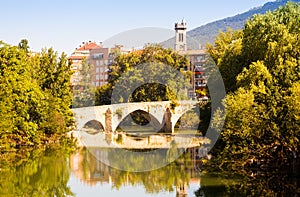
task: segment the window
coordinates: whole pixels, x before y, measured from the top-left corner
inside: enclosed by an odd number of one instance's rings
[[[103,59],[104,56],[103,53],[96,53],[94,54],[93,54],[92,58],[95,59]]]
[[[179,33],[179,42],[183,42],[183,33]]]
[[[205,76],[202,74],[199,74],[195,75],[195,78],[203,78]]]
[[[196,57],[196,62],[201,62],[205,61],[206,58],[205,55],[199,55],[197,56]]]
[[[96,80],[99,80],[99,75],[96,75]]]

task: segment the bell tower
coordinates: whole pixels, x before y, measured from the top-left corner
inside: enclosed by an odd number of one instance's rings
[[[186,29],[187,29],[186,25],[186,21],[183,19],[181,23],[175,23],[175,51],[185,51],[187,50],[186,33]]]

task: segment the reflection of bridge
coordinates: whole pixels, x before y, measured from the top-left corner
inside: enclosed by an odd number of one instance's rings
[[[187,101],[178,101],[174,102],[170,101],[152,102],[130,103],[126,103],[107,105],[90,107],[78,108],[73,109],[74,114],[75,112],[77,126],[77,130],[81,130],[85,125],[87,123],[91,121],[97,121],[102,127],[106,132],[110,132],[115,131],[121,122],[131,113],[137,111],[143,111],[149,114],[151,118],[150,123],[156,122],[158,121],[161,126],[161,130],[168,132],[173,132],[176,123],[182,115],[196,106],[198,102],[189,100]]]
[[[182,157],[184,162],[173,163],[163,168],[159,168],[154,171],[146,171],[137,173],[133,172],[129,172],[123,173],[119,170],[110,166],[110,158],[114,152],[110,152],[109,149],[97,148],[91,148],[87,150],[85,149],[79,149],[76,154],[71,155],[69,161],[70,168],[73,174],[84,183],[101,189],[101,185],[108,183],[110,185],[117,187],[129,185],[135,183],[134,185],[143,185],[150,192],[156,193],[160,191],[165,191],[166,186],[171,183],[174,188],[176,188],[176,196],[187,196],[189,187],[193,184],[200,188],[199,165],[200,165],[199,161],[194,160],[194,156],[199,152],[200,148],[191,148],[187,149],[185,157]],[[138,165],[139,158],[136,158],[137,162],[132,164]],[[155,181],[156,186],[152,187]],[[149,161],[149,165],[152,165],[151,161]],[[148,177],[146,179],[142,177]]]

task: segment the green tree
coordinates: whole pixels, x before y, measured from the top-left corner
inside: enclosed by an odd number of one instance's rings
[[[73,103],[72,107],[81,107],[94,106],[95,104],[95,88],[92,83],[92,79],[95,77],[94,74],[94,66],[88,63],[87,59],[83,60],[82,65],[79,71],[80,80],[79,80],[78,84],[73,87]]]
[[[300,68],[300,44],[299,40],[300,12],[300,8],[299,4],[290,3],[273,12],[269,12],[264,15],[258,15],[248,21],[243,31],[241,54],[241,59],[244,62],[239,62],[236,66],[244,65],[244,69],[235,77],[237,90],[227,95],[225,102],[226,108],[226,120],[225,125],[221,134],[221,142],[222,148],[217,157],[218,162],[215,164],[235,169],[243,168],[250,159],[255,161],[266,160],[269,167],[278,167],[290,164],[295,156],[299,158],[300,152],[300,122],[299,117],[300,113],[299,106],[300,100],[299,96]]]
[[[43,97],[42,91],[32,78],[28,77],[31,73],[30,65],[27,60],[27,56],[25,52],[15,47],[6,45],[0,48],[0,86],[1,90],[0,97],[0,115],[1,121],[0,126],[1,142],[1,147],[8,148],[23,145],[30,145],[39,142],[39,132],[38,127],[39,121],[34,118],[40,109],[41,111],[39,104]]]
[[[1,90],[0,97],[0,116],[1,120],[0,127],[0,150],[4,149],[17,148],[21,146],[37,145],[46,142],[44,141],[58,140],[63,137],[73,124],[73,115],[70,110],[71,102],[70,79],[71,71],[65,55],[63,53],[59,59],[55,54],[51,48],[48,52],[44,51],[39,55],[32,57],[28,56],[25,50],[18,47],[2,44],[0,47],[0,86]]]
[[[29,48],[30,48],[28,44],[28,40],[26,39],[22,39],[18,45],[20,49],[26,50],[25,51],[27,54],[29,52]]]
[[[121,90],[126,91],[135,84],[139,84],[145,78],[154,80],[154,83],[147,83],[136,88],[135,90],[129,98],[122,98],[119,92],[120,97],[117,102],[130,101],[134,102],[145,101],[153,101],[170,100],[174,99],[181,94],[180,91],[187,85],[186,81],[175,81],[176,76],[179,73],[166,72],[164,64],[182,72],[181,73],[188,78],[191,76],[187,73],[182,71],[189,63],[186,57],[182,56],[170,49],[165,49],[158,45],[147,45],[141,50],[133,52],[129,54],[119,54],[116,58],[115,62],[111,67],[111,72],[110,72],[108,85],[99,88],[96,92],[96,105],[108,104],[112,101],[110,100],[112,91],[117,83],[121,81],[124,84],[118,84]],[[169,79],[175,79],[173,80],[168,80],[166,85],[158,83],[155,80],[160,78]],[[144,69],[136,70],[137,66],[142,66]],[[177,90],[170,88],[170,87],[178,86]],[[144,73],[148,73],[146,77]]]
[[[67,59],[66,54],[62,53],[59,58],[57,52],[54,52],[52,48],[42,50],[40,56],[36,57],[37,61],[35,78],[39,84],[45,96],[46,106],[45,106],[47,114],[43,114],[44,117],[40,127],[47,133],[56,134],[60,135],[70,130],[74,122],[72,113],[70,109],[72,101],[72,93],[71,89],[70,78],[72,74],[71,67],[70,68],[71,63]]]
[[[225,86],[226,92],[231,92],[237,89],[236,82],[236,77],[242,70],[245,65],[243,63],[243,57],[241,56],[242,50],[242,42],[243,32],[240,30],[235,31],[229,28],[226,32],[221,32],[216,38],[214,46],[210,44],[207,45],[207,50],[215,64],[217,65],[220,73],[221,73]]]

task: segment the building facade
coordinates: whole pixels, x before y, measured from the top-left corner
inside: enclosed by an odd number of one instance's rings
[[[198,94],[195,93],[198,92],[205,91],[207,82],[207,78],[205,68],[205,63],[207,59],[207,54],[205,50],[189,50],[187,47],[186,32],[187,28],[185,20],[181,20],[183,21],[179,24],[180,23],[175,23],[175,45],[174,50],[178,52],[180,54],[185,56],[189,59],[190,63],[190,65],[188,65],[187,70],[188,71],[192,72],[192,75],[190,81],[192,87],[188,91],[188,97],[191,98],[196,98],[194,97],[200,98],[208,95]]]
[[[88,41],[90,42],[84,42],[77,48],[74,51],[68,59],[72,61],[71,69],[75,72],[71,77],[71,82],[72,86],[80,85],[79,83],[83,77],[81,71],[84,60],[90,68],[90,72],[89,75],[91,84],[95,87],[101,86],[107,83],[108,79],[108,75],[110,70],[110,66],[113,64],[118,52],[123,54],[132,52],[129,50],[123,49],[123,45],[116,45],[112,48],[106,48],[102,46],[102,43],[98,44],[94,42]]]
[[[91,50],[98,47],[102,47],[101,44],[98,44],[94,42],[88,41],[90,42],[82,42],[82,46],[81,44],[78,49],[77,47],[72,54],[67,58],[72,61],[71,69],[72,69],[74,73],[73,74],[71,77],[71,85],[74,86],[79,85],[80,80],[82,79],[81,72],[83,61],[86,60],[88,64],[89,57],[90,59],[90,54]]]
[[[90,53],[89,60],[89,64],[93,65],[94,69],[94,74],[92,82],[95,87],[101,86],[107,83],[108,77],[109,65],[112,64],[113,60],[109,52],[109,48],[97,47],[93,49],[92,49]]]

